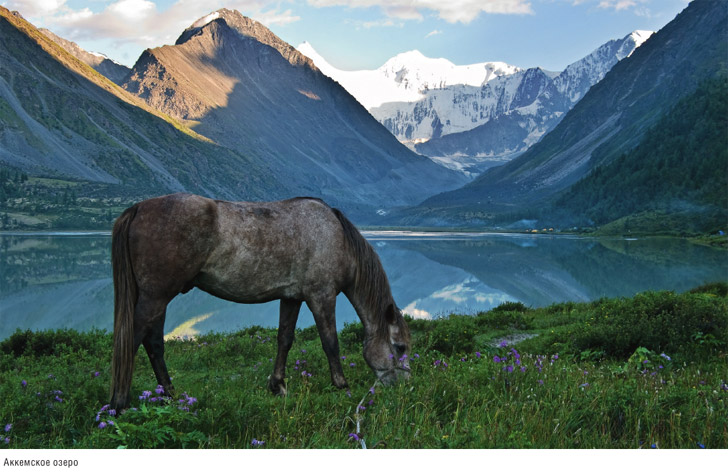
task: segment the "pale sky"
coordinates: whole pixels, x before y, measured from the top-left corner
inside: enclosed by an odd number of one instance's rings
[[[173,43],[183,30],[199,18],[222,7],[234,9],[265,24],[277,35],[294,47],[306,40],[331,64],[340,69],[375,69],[396,54],[416,49],[429,57],[442,57],[460,65],[491,61],[500,61],[524,68],[539,66],[548,70],[559,71],[611,39],[621,38],[635,30],[659,30],[688,5],[688,0],[306,0],[286,1],[240,0],[0,0],[0,5],[19,12],[36,27],[45,27],[91,51],[102,53],[122,64],[132,66],[144,49]]]

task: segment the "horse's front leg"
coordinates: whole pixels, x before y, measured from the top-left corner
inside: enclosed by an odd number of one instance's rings
[[[335,313],[336,295],[332,294],[321,299],[306,300],[307,304],[312,312],[318,329],[322,344],[323,349],[327,357],[330,369],[332,384],[338,388],[346,388],[348,385],[343,373],[340,356],[339,344],[336,329]]]
[[[275,394],[281,396],[286,396],[285,373],[285,367],[288,354],[294,340],[295,328],[302,302],[293,300],[281,299],[280,304],[279,324],[277,341],[278,345],[276,360],[274,366],[274,370],[268,382],[268,388]]]

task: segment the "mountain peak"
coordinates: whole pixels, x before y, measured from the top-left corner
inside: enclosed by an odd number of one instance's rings
[[[275,49],[290,63],[294,65],[306,65],[312,68],[316,68],[313,62],[293,47],[282,40],[263,24],[242,14],[238,11],[222,8],[198,19],[180,35],[175,44],[180,45],[203,32],[212,25],[222,23],[245,38],[250,38]]]
[[[397,72],[403,68],[411,70],[416,69],[423,70],[442,70],[454,68],[455,64],[444,58],[430,58],[421,53],[418,49],[401,53],[389,59],[384,65],[379,68],[380,70]]]

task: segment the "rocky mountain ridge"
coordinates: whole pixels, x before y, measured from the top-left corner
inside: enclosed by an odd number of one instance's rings
[[[51,40],[61,46],[74,56],[117,84],[121,84],[129,73],[131,69],[126,66],[119,64],[102,54],[90,52],[86,51],[74,42],[65,39],[60,37],[48,29],[42,28],[38,30]]]

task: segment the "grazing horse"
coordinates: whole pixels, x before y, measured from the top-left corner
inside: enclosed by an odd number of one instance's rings
[[[142,201],[123,212],[115,222],[112,238],[112,257],[115,303],[112,368],[111,407],[118,409],[129,407],[134,357],[143,343],[158,382],[169,396],[175,393],[164,360],[163,330],[167,305],[177,295],[196,287],[220,298],[241,303],[257,303],[280,300],[277,357],[267,386],[274,394],[285,395],[285,364],[290,349],[301,304],[305,301],[313,314],[329,365],[333,385],[339,388],[347,387],[341,364],[335,320],[336,296],[343,291],[363,322],[365,337],[363,351],[365,360],[384,384],[408,376],[409,369],[398,361],[408,350],[410,339],[408,327],[393,299],[387,277],[374,250],[345,216],[318,199],[301,198],[265,203],[220,201],[189,194],[175,194]]]

